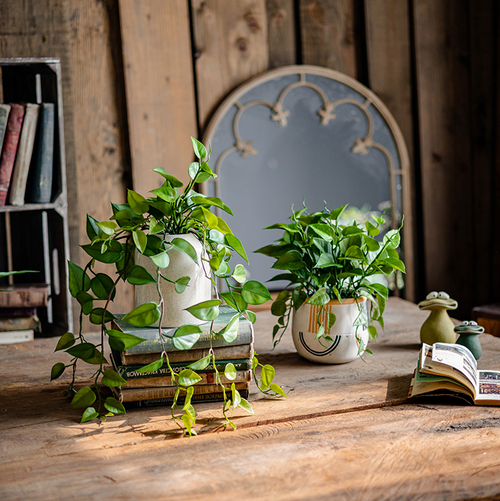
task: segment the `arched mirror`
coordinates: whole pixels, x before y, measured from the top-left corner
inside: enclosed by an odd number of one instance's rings
[[[296,210],[305,204],[310,211],[322,210],[325,202],[330,210],[348,203],[352,214],[361,219],[384,211],[392,227],[399,227],[404,213],[403,254],[407,269],[405,284],[409,291],[413,290],[412,222],[411,217],[408,155],[402,134],[393,117],[378,97],[357,81],[341,73],[325,68],[305,65],[284,67],[267,72],[236,89],[221,105],[208,125],[203,143],[211,142],[212,150],[210,165],[218,177],[204,185],[205,194],[221,197],[233,211],[235,217],[227,220],[236,236],[240,239],[249,254],[250,266],[246,265],[252,279],[264,282],[276,274],[270,259],[253,251],[272,242],[280,234],[263,228],[276,222],[287,222],[293,205]],[[280,288],[280,283],[271,283],[272,287]]]

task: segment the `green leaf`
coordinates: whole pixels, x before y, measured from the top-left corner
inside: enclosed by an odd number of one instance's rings
[[[241,397],[240,401],[239,406],[251,414],[255,414],[254,413],[253,409],[250,403],[245,399]]]
[[[369,325],[368,328],[368,332],[370,336],[370,340],[371,338],[372,340],[376,338],[378,334],[377,331],[376,327],[373,325]]]
[[[247,316],[249,321],[253,324],[256,322],[257,318],[257,316],[253,311],[249,310],[245,310],[245,312]]]
[[[127,383],[127,381],[118,374],[118,373],[111,369],[107,369],[109,370],[104,371],[103,376],[101,381],[103,385],[110,387],[117,387]]]
[[[191,243],[189,243],[186,239],[176,237],[170,242],[173,247],[187,255],[190,258],[198,265],[198,258],[195,250]]]
[[[201,160],[207,158],[207,151],[205,147],[201,142],[196,139],[192,137],[191,137],[193,148],[193,150],[197,158]]]
[[[319,236],[323,239],[327,241],[331,241],[337,238],[335,231],[332,227],[327,224],[321,223],[311,224],[309,227]]]
[[[110,236],[114,234],[115,231],[118,226],[116,222],[112,221],[106,221],[98,223],[99,228],[101,229],[103,233]]]
[[[95,365],[99,365],[107,362],[102,353],[98,350],[96,346],[91,343],[81,343],[66,350],[66,354],[67,353],[86,362],[86,363]]]
[[[85,408],[93,404],[96,399],[96,395],[95,394],[90,387],[84,387],[79,390],[74,396],[69,406],[71,408]]]
[[[241,294],[233,291],[233,292],[220,293],[220,297],[232,308],[236,310],[243,311],[247,310],[249,304],[241,298]]]
[[[245,282],[246,280],[246,272],[244,266],[240,264],[238,264],[234,269],[233,274],[232,272],[232,277],[236,282],[241,284]]]
[[[232,399],[233,409],[238,407],[240,405],[241,401],[241,397],[238,391],[236,390],[235,385],[233,382],[231,385]]]
[[[363,234],[363,238],[366,244],[367,248],[370,252],[375,252],[379,250],[380,246],[379,242],[373,238]]]
[[[165,178],[173,187],[179,188],[183,186],[183,183],[179,180],[173,176],[167,173],[162,167],[153,169],[153,171],[159,174]]]
[[[57,363],[52,367],[51,372],[51,381],[56,379],[60,377],[63,373],[65,369],[65,364],[63,363]]]
[[[223,336],[224,340],[228,343],[232,343],[238,336],[239,330],[239,315],[237,312],[231,319],[228,323],[218,334]]]
[[[381,296],[385,299],[388,299],[389,293],[388,289],[385,285],[377,283],[374,283],[370,284],[371,288],[377,293],[377,295]]]
[[[93,308],[93,303],[94,297],[88,293],[86,292],[78,292],[76,296],[77,301],[78,301],[82,308],[82,312],[86,315],[90,314]]]
[[[125,408],[122,403],[121,403],[116,399],[112,397],[108,397],[104,403],[104,406],[106,409],[114,414],[125,414],[126,412]]]
[[[156,266],[162,269],[168,267],[170,262],[170,258],[168,254],[168,251],[164,251],[160,253],[155,255],[150,256],[151,259]]]
[[[270,389],[276,393],[286,398],[287,398],[287,396],[283,389],[278,385],[274,383],[270,385]]]
[[[95,325],[99,325],[103,323],[107,323],[111,321],[115,318],[113,314],[103,308],[94,308],[89,315],[89,321]]]
[[[392,267],[405,273],[405,267],[404,263],[400,260],[395,258],[387,258],[383,261]]]
[[[210,364],[211,360],[211,356],[207,354],[207,356],[187,366],[190,368],[194,370],[204,370]]]
[[[302,260],[302,256],[300,252],[296,250],[290,250],[281,255],[273,265],[272,268],[283,270],[289,270],[287,271],[298,270],[304,268],[305,264]]]
[[[225,368],[224,373],[225,377],[229,380],[233,382],[237,375],[237,373],[234,364],[230,363],[228,363]]]
[[[180,385],[185,386],[190,386],[195,384],[202,380],[202,378],[196,373],[192,370],[188,369],[183,369],[178,375],[178,381]]]
[[[143,373],[147,373],[154,372],[160,369],[163,365],[163,360],[161,357],[160,359],[156,361],[142,367],[135,372],[138,372]]]
[[[260,376],[261,376],[261,390],[264,390],[268,388],[272,383],[274,379],[275,374],[275,370],[273,366],[267,364],[262,367],[262,368]]]
[[[203,331],[200,326],[194,325],[183,325],[176,330],[172,339],[175,348],[179,350],[187,350],[192,348],[194,344],[198,341]]]
[[[394,249],[398,247],[400,244],[400,236],[399,229],[392,229],[387,232],[384,236],[383,240],[384,244],[388,242],[390,242],[389,247]]]
[[[181,419],[185,426],[188,434],[191,435],[194,431],[192,428],[191,417],[190,415],[186,413],[181,416]]]
[[[180,294],[183,293],[188,286],[190,281],[190,277],[188,276],[184,276],[175,281],[175,288],[176,292]]]
[[[200,165],[198,162],[194,162],[190,164],[188,168],[188,173],[191,179],[196,180],[197,175],[200,170]]]
[[[54,351],[55,352],[59,351],[64,350],[74,345],[75,341],[74,333],[68,332],[64,334],[63,334],[59,340]]]
[[[243,258],[247,262],[248,262],[248,258],[245,250],[240,240],[231,233],[227,233],[226,235],[225,233],[225,240],[228,246],[229,246]]]
[[[308,299],[308,304],[315,305],[326,305],[330,300],[330,298],[325,288],[321,288]]]
[[[271,307],[271,311],[272,315],[280,317],[284,315],[286,313],[287,309],[287,303],[284,301],[275,300],[272,304]]]
[[[144,197],[134,191],[129,189],[127,195],[127,201],[130,207],[135,214],[139,215],[144,213],[148,211],[149,205]]]
[[[69,289],[72,296],[75,297],[78,292],[83,291],[87,291],[90,287],[90,279],[86,273],[84,273],[84,270],[72,262],[68,261],[69,281]]]
[[[106,333],[109,337],[109,343],[112,348],[118,351],[125,351],[139,344],[146,340],[132,334],[126,333],[116,330],[106,330]]]
[[[119,261],[122,257],[122,247],[120,243],[115,241],[110,241],[107,249],[102,253],[102,246],[100,242],[96,242],[92,244],[88,245],[81,245],[82,249],[93,258],[100,262],[107,263],[115,263]]]
[[[330,312],[328,312],[327,317],[327,325],[326,330],[328,331],[332,328],[336,321],[336,316],[334,313]]]
[[[91,216],[87,214],[86,230],[88,238],[91,242],[95,237],[101,237],[102,235],[102,231],[99,227],[98,225],[98,221]]]
[[[98,417],[99,413],[95,410],[95,408],[90,406],[85,410],[82,416],[80,423],[88,422],[89,421]]]
[[[123,317],[123,320],[135,326],[140,327],[145,327],[151,325],[155,323],[160,319],[161,313],[158,305],[154,302],[147,302],[135,308],[128,313]]]
[[[270,294],[268,290],[264,285],[257,281],[248,281],[243,285],[241,294],[243,299],[249,304],[258,305],[263,304],[272,299]]]
[[[128,271],[126,279],[130,284],[137,285],[143,285],[152,283],[156,283],[156,279],[143,267],[138,265],[132,265]]]
[[[351,245],[347,250],[345,254],[345,257],[351,259],[357,259],[364,260],[365,256],[361,249],[357,246],[355,245]]]
[[[200,320],[211,321],[218,317],[219,313],[219,305],[221,304],[221,300],[217,299],[213,299],[211,300],[205,301],[192,306],[185,309],[188,311],[194,316]]]
[[[106,299],[110,296],[114,296],[115,286],[113,280],[107,275],[103,273],[98,273],[91,281],[91,287],[93,292],[98,299]]]
[[[337,264],[334,259],[332,255],[333,254],[326,253],[322,253],[319,258],[314,268],[324,268],[334,266]]]
[[[147,237],[143,230],[134,230],[132,233],[134,243],[141,254],[143,254],[146,248],[147,244]]]

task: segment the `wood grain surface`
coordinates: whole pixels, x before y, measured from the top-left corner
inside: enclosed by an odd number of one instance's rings
[[[239,429],[222,432],[219,404],[197,405],[199,437],[183,440],[170,420],[167,407],[132,410],[105,423],[79,424],[79,412],[68,409],[61,382],[47,382],[51,365],[63,357],[53,352],[54,339],[39,339],[24,345],[0,346],[1,453],[0,497],[7,500],[82,499],[99,499],[111,495],[117,499],[173,498],[178,499],[331,499],[337,496],[341,499],[491,499],[500,492],[498,449],[500,445],[500,408],[439,404],[435,401],[408,403],[405,398],[419,348],[418,331],[427,314],[408,302],[393,298],[388,304],[386,331],[372,347],[375,356],[340,366],[319,366],[299,358],[288,335],[274,352],[269,353],[271,320],[269,312],[259,311],[256,332],[256,348],[261,360],[276,365],[277,381],[288,390],[288,399],[278,401],[259,397],[254,388],[250,398],[256,415],[235,412],[234,420]],[[500,340],[483,334],[481,368],[498,369]]]

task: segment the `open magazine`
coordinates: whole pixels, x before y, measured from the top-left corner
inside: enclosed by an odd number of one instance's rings
[[[463,346],[457,344],[437,343],[431,346],[424,343],[420,352],[419,359],[410,386],[409,397],[428,395],[450,395],[459,396],[476,405],[500,405],[500,371],[478,370],[476,361],[470,350]]]

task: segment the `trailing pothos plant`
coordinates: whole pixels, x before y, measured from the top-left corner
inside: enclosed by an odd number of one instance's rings
[[[319,325],[317,336],[319,340],[334,341],[327,333],[337,320],[335,314],[321,315],[328,301],[366,297],[370,305],[369,311],[365,312],[361,302],[357,301],[359,314],[353,323],[356,328],[367,325],[371,340],[377,336],[377,330],[373,322],[378,322],[384,328],[383,314],[389,291],[385,278],[395,272],[405,272],[404,263],[399,259],[398,248],[400,244],[400,228],[388,230],[380,241],[376,239],[386,221],[383,216],[372,215],[372,220],[362,225],[354,221],[348,224],[340,223],[346,205],[329,212],[325,204],[324,211],[308,214],[306,205],[299,211],[292,210],[289,224],[273,224],[265,229],[281,229],[283,233],[276,243],[255,251],[276,259],[272,267],[285,272],[275,276],[270,281],[288,281],[288,287],[279,294],[272,304],[271,312],[279,318],[273,330],[274,346],[278,343],[288,326],[292,311],[297,309],[307,300],[308,304],[320,306],[317,321]],[[358,350],[370,353],[358,336]],[[327,318],[323,325],[320,318]]]
[[[146,284],[157,284],[158,301],[141,304],[121,318],[134,326],[145,327],[158,323],[158,334],[163,350],[158,356],[158,360],[141,368],[138,372],[151,373],[166,364],[176,391],[171,410],[172,418],[187,435],[195,434],[196,415],[191,400],[194,385],[202,379],[195,371],[205,369],[210,363],[215,371],[215,379],[224,395],[223,409],[224,425],[235,427],[228,415],[238,407],[253,413],[250,403],[241,396],[233,384],[224,384],[221,376],[230,381],[235,379],[236,372],[233,364],[228,362],[223,373],[218,372],[212,343],[208,354],[179,373],[172,370],[163,342],[165,338],[161,325],[164,313],[164,304],[160,284],[162,280],[173,281],[164,277],[161,270],[169,266],[169,251],[176,249],[195,261],[211,280],[214,292],[212,298],[187,309],[197,319],[210,322],[210,343],[221,336],[229,343],[237,336],[239,321],[241,314],[253,323],[257,316],[247,307],[267,302],[271,297],[266,287],[257,281],[247,281],[244,267],[238,264],[232,271],[229,261],[234,251],[247,260],[246,253],[239,239],[234,236],[226,222],[211,211],[214,207],[232,215],[231,209],[218,198],[206,196],[195,191],[195,185],[215,176],[208,164],[210,151],[196,139],[191,138],[197,160],[190,165],[188,170],[190,181],[182,192],[182,182],[161,168],[153,169],[165,179],[161,187],[151,191],[153,196],[146,198],[129,189],[126,204],[112,204],[113,216],[107,221],[100,222],[87,215],[87,234],[91,242],[81,247],[91,258],[83,268],[69,261],[69,290],[81,307],[78,335],[67,332],[58,341],[56,351],[64,351],[72,358],[69,363],[58,362],[52,367],[51,379],[59,378],[67,368],[72,371],[72,378],[66,393],[72,396],[70,407],[84,409],[81,422],[99,418],[104,421],[107,417],[125,412],[125,407],[116,399],[103,393],[102,386],[116,387],[127,383],[115,370],[105,367],[104,343],[107,336],[110,346],[115,350],[124,351],[142,342],[142,338],[113,329],[111,323],[115,317],[111,310],[118,282],[124,281],[139,287]],[[252,367],[254,378],[259,389],[267,395],[286,396],[283,390],[273,382],[275,371],[271,365],[262,365],[254,356]],[[202,332],[200,325],[183,325],[173,333],[172,342],[177,350],[194,348]],[[93,382],[88,386],[76,389],[76,366],[81,361],[94,366]],[[214,331],[214,320],[219,316],[219,307],[223,301],[235,312],[227,326],[218,331]],[[82,331],[84,315],[100,329],[100,343],[94,344],[86,339]],[[165,235],[194,234],[205,250],[199,262],[194,248],[187,240],[174,238],[167,242]],[[157,273],[152,274],[134,262],[135,251],[153,260]],[[182,294],[190,282],[190,277],[184,276],[174,281],[176,293]],[[108,264],[113,268],[109,274],[96,270],[96,262]],[[226,292],[219,292],[218,281],[225,283]]]

